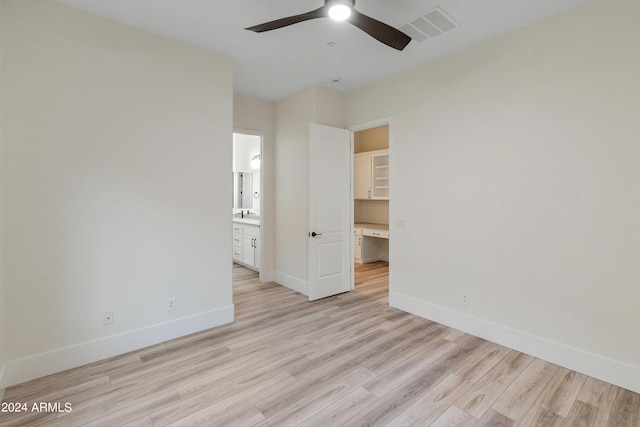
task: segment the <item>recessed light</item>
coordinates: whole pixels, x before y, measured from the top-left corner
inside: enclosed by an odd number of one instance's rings
[[[330,79],[330,82],[334,84],[338,84],[341,83],[342,79],[341,77],[334,77]]]
[[[327,46],[330,47],[334,47],[336,44],[337,43],[331,41],[327,43]]]

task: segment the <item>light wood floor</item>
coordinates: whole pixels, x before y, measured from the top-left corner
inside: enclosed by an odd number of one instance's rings
[[[71,402],[74,410],[69,414],[0,414],[0,425],[57,426],[188,426],[192,425],[329,426],[401,425],[438,426],[640,426],[640,395],[388,307],[388,267],[384,262],[357,266],[356,291],[310,303],[301,295],[275,284],[259,284],[256,273],[234,266],[234,301],[236,305],[235,323],[9,388],[4,401],[19,402]]]

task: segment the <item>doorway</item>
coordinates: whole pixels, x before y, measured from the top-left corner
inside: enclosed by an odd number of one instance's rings
[[[262,161],[263,145],[263,135],[241,131],[233,133],[233,153],[232,164],[233,177],[232,184],[233,252],[233,263],[237,264],[255,271],[261,273],[262,260],[263,224],[262,216],[263,208],[263,172],[264,166]]]
[[[390,237],[389,218],[391,195],[390,138],[391,119],[388,118],[366,123],[351,128],[353,144],[353,246],[354,261],[353,276],[354,289],[377,299],[383,298],[388,305],[389,285]]]

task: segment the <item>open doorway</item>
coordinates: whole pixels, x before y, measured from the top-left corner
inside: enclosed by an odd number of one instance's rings
[[[260,274],[261,270],[262,250],[262,191],[263,183],[262,174],[263,166],[262,161],[263,139],[261,135],[247,133],[233,132],[233,177],[232,200],[233,236],[233,255],[234,272],[238,270],[235,266],[240,266],[254,271]]]
[[[352,128],[354,159],[353,167],[354,185],[353,218],[354,276],[353,281],[355,290],[388,304],[389,286],[389,248],[390,234],[389,230],[390,176],[390,158],[389,154],[390,138],[390,120],[385,120],[368,123]]]

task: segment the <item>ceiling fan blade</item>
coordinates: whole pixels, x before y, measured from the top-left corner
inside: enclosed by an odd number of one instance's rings
[[[255,32],[263,32],[273,30],[294,24],[308,20],[325,17],[329,15],[327,9],[324,5],[324,7],[305,13],[284,18],[268,22],[247,28],[245,29]]]
[[[384,44],[401,51],[407,46],[411,40],[411,37],[400,31],[382,22],[376,20],[353,9],[350,18],[347,20],[352,24]]]

